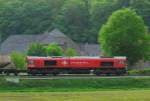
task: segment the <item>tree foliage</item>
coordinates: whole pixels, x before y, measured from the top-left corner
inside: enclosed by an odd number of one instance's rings
[[[69,36],[74,40],[78,42],[88,42],[86,41],[92,42],[97,41],[92,37],[90,37],[90,34],[92,34],[92,32],[90,28],[92,28],[91,26],[90,15],[91,17],[90,12],[90,0],[79,0],[77,1],[73,0],[69,0],[68,2],[67,0],[65,7],[64,5],[63,16],[63,20],[65,28],[68,28],[65,30],[65,34],[66,32],[68,36]],[[81,37],[78,37],[79,36]]]
[[[100,31],[99,36],[99,41],[101,45],[101,47],[105,54],[106,54],[109,56],[127,56],[129,61],[131,65],[138,61],[138,60],[142,59],[146,56],[148,51],[148,47],[149,41],[147,33],[147,28],[144,23],[143,19],[138,15],[137,14],[134,10],[126,8],[127,9],[122,9],[115,12],[110,16],[106,24],[104,24]]]
[[[108,18],[112,13],[113,12],[119,9],[126,7],[134,8],[140,16],[141,15],[144,19],[144,20],[149,27],[150,29],[150,16],[149,12],[150,6],[150,0],[0,0],[0,42],[4,40],[10,35],[16,34],[20,35],[21,34],[40,34],[46,31],[47,30],[51,30],[55,28],[57,28],[61,30],[71,38],[77,42],[81,42],[96,43],[97,41],[98,34],[99,28],[100,27],[106,22]]]
[[[148,36],[147,34],[147,39],[146,39],[148,42],[147,46],[148,50],[147,54],[146,55],[144,60],[146,61],[150,61],[150,32]]]
[[[16,52],[12,52],[11,55],[11,59],[17,69],[21,70],[25,69],[26,63],[26,58],[24,54]]]
[[[43,46],[42,44],[36,43],[32,43],[29,47],[27,53],[28,56],[62,56],[64,54],[62,48],[56,44],[54,43],[52,43],[47,46]]]
[[[61,4],[65,1],[61,0],[1,0],[0,3],[0,16],[1,14],[0,23],[0,30],[4,39],[8,36],[14,34],[39,34],[44,32],[44,31],[53,29],[55,27],[54,24],[56,22],[57,16],[60,10]]]
[[[78,54],[76,50],[72,48],[67,48],[69,49],[65,50],[65,56],[77,56]]]
[[[61,47],[54,43],[51,44],[50,43],[46,49],[47,56],[63,56],[63,51]]]
[[[42,44],[36,43],[32,43],[29,47],[27,53],[28,56],[46,56],[46,48],[41,45]]]

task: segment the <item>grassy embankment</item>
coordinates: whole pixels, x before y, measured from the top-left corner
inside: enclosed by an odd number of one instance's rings
[[[106,78],[88,79],[63,79],[45,80],[20,80],[20,82],[18,83],[14,83],[6,81],[4,78],[0,78],[0,92],[4,92],[13,91],[11,92],[18,91],[25,91],[29,92],[36,91],[38,92],[39,91],[57,92],[62,91],[60,92],[67,91],[93,91],[110,90],[128,90],[135,89],[133,90],[142,89],[150,89],[150,78],[126,78],[122,77],[124,78]]]

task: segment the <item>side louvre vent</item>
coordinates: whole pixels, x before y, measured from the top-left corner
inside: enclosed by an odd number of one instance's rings
[[[44,62],[45,66],[56,66],[57,65],[57,61],[55,60],[47,60],[45,61]]]

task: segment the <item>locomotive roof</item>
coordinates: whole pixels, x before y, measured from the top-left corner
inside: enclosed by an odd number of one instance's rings
[[[88,58],[92,59],[105,58],[103,59],[108,58],[122,59],[126,59],[126,57],[124,56],[120,56],[112,57],[108,57],[94,56],[90,57],[92,56],[78,56],[70,57],[56,56],[51,56],[49,57],[50,56],[46,57],[32,56],[28,56],[28,58],[34,59],[38,58],[42,59],[41,58],[45,59],[50,58],[71,58],[80,59],[78,58],[90,59]]]

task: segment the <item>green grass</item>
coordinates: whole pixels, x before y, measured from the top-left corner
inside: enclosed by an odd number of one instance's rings
[[[129,75],[135,75],[146,76],[150,76],[150,70],[148,66],[148,69],[138,70],[132,70],[128,71]]]
[[[46,92],[44,91],[51,92],[60,92],[68,91],[66,92],[75,91],[92,91],[109,90],[118,90],[143,89],[150,89],[150,78],[107,78],[89,79],[63,79],[45,80],[20,80],[20,82],[18,83],[14,83],[6,81],[4,78],[1,78],[0,81],[0,92],[11,92],[9,91],[15,92],[19,91],[30,92]]]
[[[42,92],[26,93],[28,92],[20,93],[21,92],[17,93],[0,93],[0,101],[150,101],[150,90],[132,90],[125,91],[121,90],[119,91],[108,91],[86,92]]]

